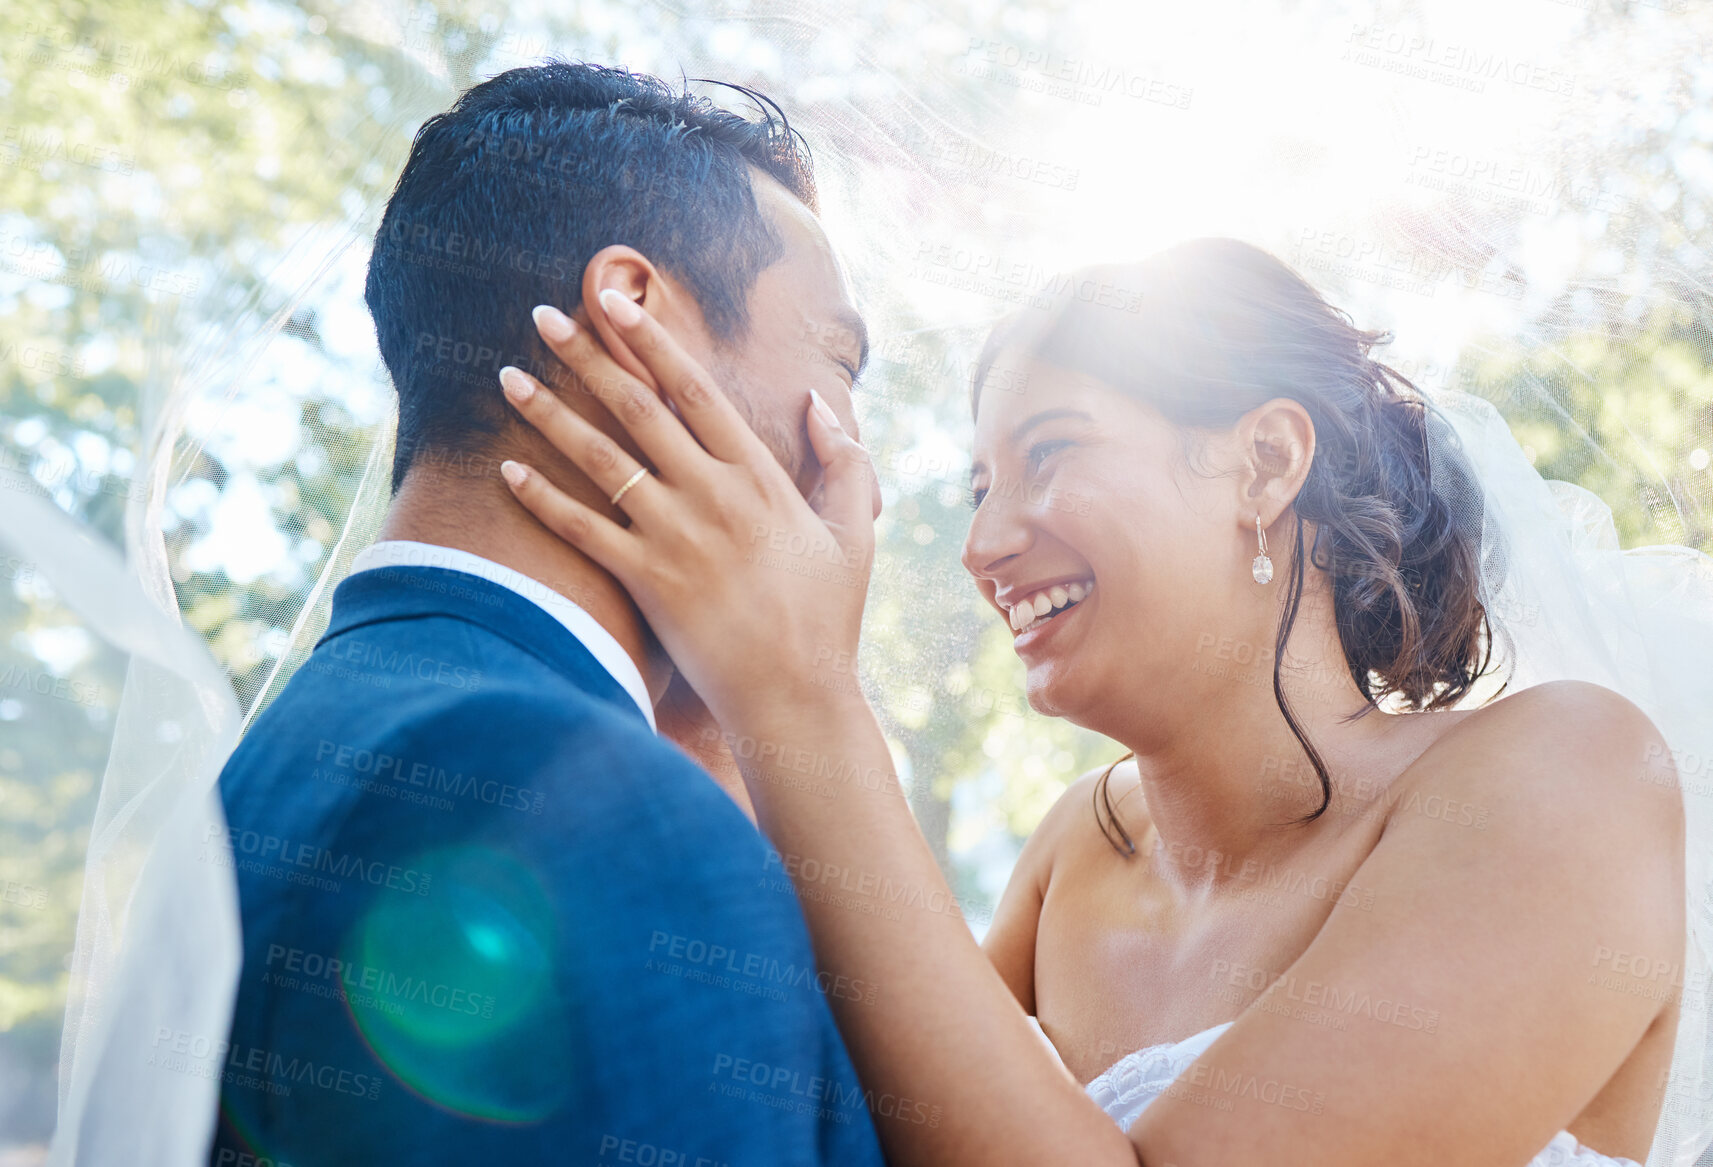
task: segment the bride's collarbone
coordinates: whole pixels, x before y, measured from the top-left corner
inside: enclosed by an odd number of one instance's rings
[[[1152,879],[1126,887],[1116,878],[1104,888],[1076,887],[1056,876],[1043,907],[1036,954],[1036,1004],[1040,1020],[1071,1047],[1064,1060],[1085,1082],[1126,1054],[1155,1045],[1177,1042],[1239,1016],[1307,950],[1335,904],[1330,895],[1315,896],[1314,887],[1331,888],[1340,882],[1336,874],[1245,894],[1224,893],[1185,905]],[[1090,1006],[1116,1000],[1138,1002],[1117,1025],[1110,1009]]]
[[[1135,761],[1113,767],[1098,814],[1086,788],[1073,790],[1075,819],[1058,826],[1037,928],[1035,998],[1044,1025],[1056,1014],[1065,1033],[1085,1029],[1098,1048],[1072,1070],[1081,1073],[1103,1058],[1112,1061],[1110,1012],[1083,1009],[1084,1002],[1122,1000],[1149,1002],[1118,1038],[1132,1050],[1179,1040],[1237,1017],[1304,953],[1334,911],[1343,905],[1365,906],[1357,874],[1385,829],[1382,813],[1353,813],[1339,790],[1325,813],[1307,826],[1281,821],[1277,844],[1243,857],[1173,845],[1161,838],[1146,805]],[[1402,775],[1371,786],[1392,789]]]
[[[1255,928],[1258,919],[1275,918],[1283,931],[1305,920],[1323,921],[1333,908],[1361,896],[1354,877],[1379,840],[1384,824],[1372,816],[1329,815],[1305,828],[1281,823],[1281,830],[1295,833],[1290,846],[1268,848],[1244,855],[1163,842],[1150,823],[1138,837],[1133,853],[1122,853],[1092,828],[1079,841],[1068,840],[1052,866],[1042,910],[1069,909],[1156,934],[1160,940],[1184,938],[1234,920]]]
[[[1145,847],[1157,838],[1150,823],[1138,823],[1135,854],[1121,854],[1091,821],[1079,839],[1064,838],[1045,890],[1037,936],[1035,991],[1039,1018],[1067,1046],[1065,1063],[1085,1082],[1131,1051],[1179,1041],[1236,1018],[1304,953],[1334,909],[1362,893],[1351,880],[1380,832],[1369,824],[1329,822],[1302,846],[1262,860],[1222,862],[1212,881],[1191,889],[1162,876]],[[1146,1002],[1116,1026],[1111,1011],[1088,1005],[1116,1000]]]

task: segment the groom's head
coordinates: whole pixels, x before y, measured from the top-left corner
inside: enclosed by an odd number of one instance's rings
[[[516,456],[551,467],[579,494],[589,489],[506,405],[496,377],[501,366],[515,364],[564,391],[565,376],[534,330],[530,309],[544,302],[572,313],[610,286],[637,300],[710,370],[807,494],[821,478],[802,423],[809,388],[815,387],[854,433],[849,391],[866,355],[866,338],[818,219],[810,159],[777,107],[744,89],[764,110],[752,121],[652,78],[592,65],[558,62],[508,71],[474,88],[420,129],[378,231],[365,292],[384,359],[400,398],[395,490],[413,470]],[[572,393],[571,404],[622,441],[621,432],[599,405]]]

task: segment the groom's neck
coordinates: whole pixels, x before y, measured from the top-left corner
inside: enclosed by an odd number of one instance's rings
[[[609,573],[543,527],[519,505],[497,478],[459,476],[413,468],[395,495],[379,536],[383,540],[407,540],[458,549],[495,562],[533,579],[581,607],[614,638],[637,665],[653,702],[659,700],[673,675],[671,665],[625,590]]]

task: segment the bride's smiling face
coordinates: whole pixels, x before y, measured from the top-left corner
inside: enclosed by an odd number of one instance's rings
[[[961,558],[981,593],[1010,625],[1016,651],[1026,666],[1027,695],[1034,709],[1098,729],[1104,721],[1102,700],[1135,701],[1137,676],[1182,676],[1201,631],[1218,626],[1221,606],[1234,600],[1226,582],[1249,572],[1231,528],[1234,507],[1230,479],[1192,472],[1185,461],[1184,432],[1142,402],[1097,380],[1008,351],[995,362],[979,399],[971,480],[975,513]],[[1219,452],[1203,444],[1204,456]]]

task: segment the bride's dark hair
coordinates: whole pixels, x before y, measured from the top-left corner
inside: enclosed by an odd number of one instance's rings
[[[1008,349],[1089,377],[1144,401],[1186,432],[1224,427],[1272,397],[1300,402],[1313,420],[1316,447],[1308,474],[1292,506],[1295,524],[1286,606],[1273,653],[1273,689],[1278,706],[1318,775],[1323,801],[1302,823],[1324,815],[1332,797],[1327,769],[1289,705],[1280,682],[1280,664],[1300,606],[1304,580],[1303,522],[1315,524],[1311,561],[1330,575],[1336,623],[1349,674],[1367,701],[1359,717],[1390,696],[1414,711],[1448,707],[1467,694],[1492,663],[1493,630],[1478,594],[1480,524],[1455,515],[1432,486],[1431,473],[1453,476],[1455,497],[1478,498],[1467,462],[1448,448],[1429,460],[1429,407],[1411,381],[1368,355],[1390,335],[1360,329],[1287,265],[1264,250],[1236,240],[1213,238],[1184,243],[1135,264],[1082,270],[1064,280],[1048,310],[1023,309],[993,330],[974,368],[974,411],[996,358]],[[1096,812],[1104,833],[1123,853],[1135,844],[1114,816],[1107,785],[1111,766],[1096,785]]]

